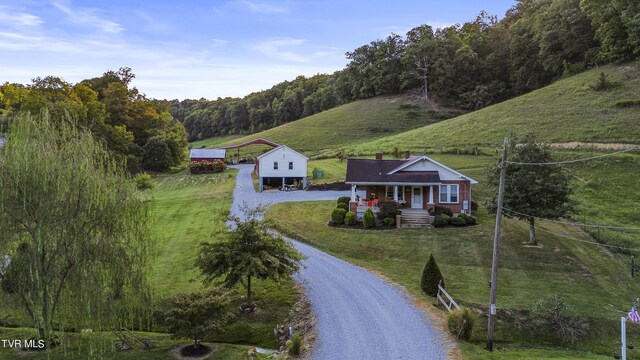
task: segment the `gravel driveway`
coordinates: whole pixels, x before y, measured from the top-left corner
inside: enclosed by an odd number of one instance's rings
[[[309,357],[314,360],[335,359],[345,360],[448,359],[444,338],[430,323],[425,315],[416,308],[407,294],[396,287],[388,284],[380,278],[361,268],[327,254],[311,246],[292,240],[297,249],[308,257],[304,262],[305,267],[296,275],[296,279],[305,287],[317,317],[317,339],[315,347]],[[259,204],[268,205],[285,202],[323,200],[334,200],[343,195],[350,195],[349,191],[302,191],[267,193],[256,193],[253,188],[251,177],[252,165],[233,166],[239,170],[232,209],[237,216],[243,201],[252,207]]]

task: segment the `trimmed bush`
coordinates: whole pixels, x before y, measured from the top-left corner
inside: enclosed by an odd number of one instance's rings
[[[377,215],[379,220],[384,222],[386,218],[396,218],[394,217],[402,212],[398,208],[397,202],[392,201],[383,201],[378,203],[379,211]]]
[[[477,220],[474,216],[466,215],[464,218],[466,225],[473,225],[477,224]]]
[[[348,212],[349,210],[349,208],[348,204],[342,203],[338,203],[337,206],[337,208],[342,209]]]
[[[349,203],[351,198],[348,196],[342,196],[338,198],[337,202],[338,206],[340,204],[346,204],[348,206]]]
[[[422,276],[421,281],[421,289],[428,295],[433,297],[437,296],[438,289],[437,287],[439,282],[441,281],[441,285],[444,289],[445,285],[444,280],[442,275],[440,271],[432,254],[431,254],[428,261],[425,266]]]
[[[155,184],[150,174],[146,173],[141,173],[136,176],[134,180],[136,184],[137,189],[140,190],[146,190],[155,188]]]
[[[356,224],[356,213],[351,211],[350,211],[348,212],[347,212],[344,219],[344,223],[347,225],[351,226]]]
[[[458,227],[461,227],[466,226],[466,222],[464,217],[457,216],[459,217],[454,217],[450,218],[450,221],[451,225]]]
[[[449,216],[450,217],[454,216],[452,210],[444,206],[440,205],[435,205],[434,208],[434,215],[436,216],[444,214]]]
[[[373,211],[371,209],[367,209],[364,213],[362,223],[363,221],[363,226],[366,228],[372,228],[376,226],[376,222]]]
[[[433,226],[436,227],[444,227],[450,224],[449,223],[450,218],[448,215],[442,214],[440,215],[435,216],[433,223]]]
[[[454,336],[461,340],[468,341],[471,339],[473,328],[475,321],[475,316],[469,309],[465,308],[461,308],[461,310],[456,309],[446,315],[446,321],[447,327],[450,333]]]
[[[383,219],[383,223],[387,226],[391,226],[390,227],[395,225],[396,219],[391,217],[388,217]]]
[[[342,225],[344,222],[347,211],[343,209],[339,208],[335,208],[337,209],[334,209],[331,215],[332,222],[337,225]]]

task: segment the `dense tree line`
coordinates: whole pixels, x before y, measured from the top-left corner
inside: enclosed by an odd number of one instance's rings
[[[404,36],[392,34],[383,40],[376,40],[345,54],[350,61],[345,68],[330,75],[318,75],[308,78],[301,76],[292,81],[286,81],[267,90],[251,94],[241,99],[236,98],[164,101],[175,118],[184,123],[191,140],[223,135],[251,133],[274,127],[355,100],[381,95],[394,94],[409,90],[420,90],[425,99],[443,105],[475,110],[542,87],[559,78],[580,72],[599,63],[631,59],[640,55],[640,3],[635,0],[519,0],[501,20],[482,11],[474,21],[433,30],[428,24],[415,27]]]
[[[126,161],[128,169],[133,173],[137,172],[143,167],[150,170],[162,171],[183,161],[185,157],[188,143],[184,126],[173,118],[168,108],[157,102],[149,100],[134,87],[129,86],[134,75],[129,68],[121,68],[118,72],[108,71],[100,77],[84,80],[76,84],[71,84],[58,77],[51,76],[35,79],[28,85],[6,83],[0,86],[0,127],[4,127],[21,112],[36,114],[46,110],[54,121],[61,122],[70,119],[83,128],[89,129],[95,138],[103,141],[108,149],[122,162]]]

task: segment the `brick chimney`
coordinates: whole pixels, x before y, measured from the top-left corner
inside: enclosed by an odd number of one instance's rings
[[[405,159],[409,159],[410,155],[410,151],[407,150],[405,153]]]
[[[376,155],[375,159],[378,160],[382,160],[383,158],[383,153],[381,152],[377,152]]]

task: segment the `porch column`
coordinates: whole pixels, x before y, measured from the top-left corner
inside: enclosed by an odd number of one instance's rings
[[[259,177],[259,192],[262,192],[263,190],[264,185],[263,182],[263,177]]]
[[[352,184],[351,189],[351,201],[354,202],[356,201],[356,190],[357,186],[356,184]]]
[[[433,204],[434,203],[433,200],[434,202],[433,195],[433,185],[432,185],[430,186],[429,187],[429,204]]]
[[[396,185],[394,185],[394,189],[393,198],[395,202],[398,202],[399,197],[398,196],[398,186]]]
[[[304,177],[303,180],[303,189],[306,190],[307,188],[307,177]]]
[[[282,191],[286,190],[285,189],[285,177],[282,177]]]

